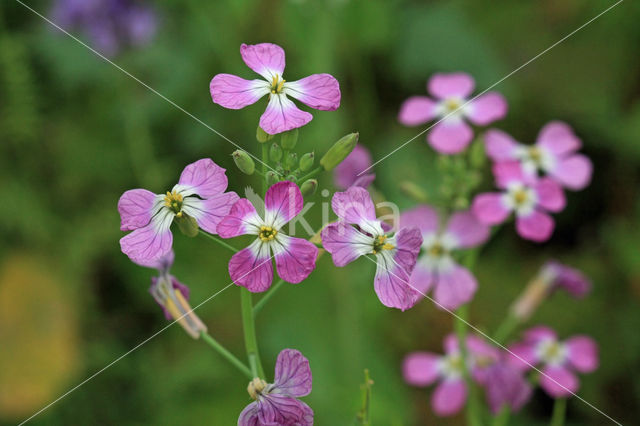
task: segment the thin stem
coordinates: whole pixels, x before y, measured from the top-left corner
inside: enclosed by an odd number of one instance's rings
[[[494,334],[494,338],[498,343],[503,344],[519,325],[520,321],[512,314],[508,314],[503,321],[498,327]]]
[[[551,421],[550,426],[562,426],[565,424],[565,420],[567,400],[566,398],[559,398],[555,400]]]
[[[216,351],[250,379],[254,378],[250,369],[217,341],[205,331],[201,331],[201,336],[202,340],[212,347]]]
[[[199,230],[200,234],[206,237],[224,247],[234,252],[235,253],[239,251],[239,250],[227,243],[223,240],[201,229]]]
[[[468,352],[466,343],[467,333],[467,328],[466,324],[468,313],[468,305],[463,305],[457,310],[456,315],[457,313],[455,324],[454,324],[461,355],[464,361],[463,364],[463,374],[467,387],[469,390],[469,397],[467,405],[467,424],[471,426],[481,426],[480,411],[477,389],[471,377],[468,367]]]
[[[506,426],[508,423],[510,417],[511,411],[509,405],[505,404],[501,409],[499,413],[493,418],[492,426]]]
[[[263,195],[265,195],[267,190],[268,184],[266,177],[267,171],[268,154],[268,150],[267,143],[262,143],[262,163],[263,191]]]
[[[280,279],[280,280],[276,282],[266,294],[254,305],[253,310],[253,315],[255,316],[266,304],[269,300],[284,284],[284,280]]]
[[[305,175],[302,177],[298,178],[298,181],[301,182],[313,177],[323,171],[325,169],[321,166],[319,166],[313,170],[306,175]]]
[[[242,318],[246,351],[253,377],[265,378],[258,350],[257,340],[255,330],[255,325],[253,313],[252,298],[252,294],[246,289],[243,288],[240,290],[241,294],[241,304]]]

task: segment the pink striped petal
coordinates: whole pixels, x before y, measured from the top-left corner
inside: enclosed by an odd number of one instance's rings
[[[446,228],[446,233],[454,236],[456,242],[456,246],[462,248],[469,248],[477,246],[487,241],[490,235],[490,231],[488,226],[480,222],[471,211],[456,212],[450,218]]]
[[[556,155],[564,155],[578,150],[581,146],[581,141],[574,133],[570,126],[563,122],[557,121],[553,121],[544,126],[539,133],[536,144]]]
[[[588,373],[597,369],[599,363],[598,350],[596,342],[588,336],[575,336],[564,341],[568,350],[567,356],[570,363],[577,371],[584,373]]]
[[[259,419],[258,420],[259,405],[258,401],[254,401],[245,407],[239,416],[237,426],[260,426]]]
[[[310,107],[320,110],[327,110],[332,111],[337,109],[340,105],[341,96],[339,84],[335,78],[329,74],[314,74],[300,80],[284,83],[285,91],[288,95],[297,99]]]
[[[275,369],[274,385],[278,392],[288,396],[301,397],[308,395],[312,389],[312,375],[307,358],[303,356],[301,352],[291,349],[284,349],[279,354],[277,358]]]
[[[248,247],[238,252],[231,257],[228,267],[230,276],[235,284],[246,288],[252,292],[261,292],[265,291],[271,286],[273,277],[273,270],[269,247],[268,245],[257,239]]]
[[[585,155],[577,154],[564,159],[559,160],[555,167],[550,171],[550,175],[563,186],[572,190],[580,190],[586,187],[590,182],[593,170],[592,162]]]
[[[476,196],[473,201],[472,206],[472,212],[480,222],[489,225],[495,225],[504,222],[510,214],[510,210],[506,207],[502,201],[502,194],[496,193],[484,193]]]
[[[455,310],[460,306],[470,301],[473,297],[477,288],[477,282],[473,275],[464,267],[456,265],[451,271],[445,273],[441,272],[435,284],[434,297],[438,307],[450,310]]]
[[[404,269],[394,264],[393,260],[382,255],[377,256],[377,268],[374,283],[374,287],[375,291],[383,305],[390,307],[401,309],[403,311],[414,306],[421,296],[417,291],[409,286],[410,276]]]
[[[506,116],[508,108],[505,98],[500,94],[496,92],[489,92],[473,100],[466,111],[466,115],[471,122],[477,125],[484,126],[489,124]]]
[[[435,273],[430,269],[422,262],[418,261],[411,275],[409,284],[419,293],[424,297],[429,292],[435,282]]]
[[[438,73],[433,75],[429,81],[427,88],[430,93],[437,98],[442,99],[450,97],[455,97],[466,98],[471,94],[475,86],[474,79],[468,74],[460,72],[454,73]]]
[[[438,366],[441,356],[425,352],[415,352],[407,355],[403,363],[403,376],[405,381],[409,384],[415,386],[426,386],[432,384],[440,375]]]
[[[300,189],[295,183],[288,181],[281,181],[271,186],[267,191],[265,197],[265,222],[270,225],[274,226],[278,230],[292,219],[299,214],[303,207],[304,201]]]
[[[458,379],[454,380],[446,380],[442,382],[436,387],[431,399],[431,405],[436,415],[441,416],[449,416],[458,413],[464,405],[467,397],[467,389],[463,380]]]
[[[277,426],[281,425],[286,426],[313,426],[313,411],[303,402],[291,397],[275,393],[271,393],[260,400],[259,406],[258,417],[259,422],[255,426]]]
[[[217,226],[224,217],[230,212],[231,208],[239,199],[238,195],[234,192],[226,192],[228,193],[219,194],[203,200],[193,197],[189,197],[185,199],[182,210],[188,215],[196,219],[199,227],[208,232],[213,234],[217,234]]]
[[[301,110],[290,100],[284,95],[271,95],[266,109],[260,119],[259,125],[267,134],[276,134],[304,126],[314,118],[310,113]]]
[[[430,145],[438,152],[444,154],[456,154],[464,150],[472,140],[473,136],[473,132],[470,126],[462,120],[456,119],[445,119],[434,126],[427,135],[427,139]]]
[[[350,225],[343,222],[336,222],[329,225],[323,229],[321,235],[323,247],[332,255],[332,260],[336,266],[342,267],[353,261],[361,256],[372,252],[373,246],[373,238],[363,234]]]
[[[423,124],[435,118],[437,114],[436,111],[437,103],[428,97],[422,96],[414,96],[407,99],[402,105],[398,117],[398,121],[402,124],[408,126],[414,126]]]
[[[540,385],[552,398],[561,398],[570,396],[578,390],[579,386],[579,381],[575,374],[563,367],[559,366],[547,366],[542,370],[542,374],[540,378]]]
[[[338,217],[351,224],[355,224],[366,228],[370,222],[377,221],[374,204],[368,191],[360,187],[351,187],[343,192],[336,192],[332,199],[332,208]]]
[[[425,235],[430,233],[434,233],[438,230],[439,224],[439,219],[438,214],[435,209],[427,205],[422,205],[400,213],[399,226],[403,227],[412,226],[418,227],[422,234]]]
[[[234,75],[228,74],[218,74],[210,81],[210,92],[213,102],[230,109],[241,109],[256,102],[264,96],[270,93],[270,89],[269,84],[263,80],[246,80]]]
[[[166,254],[157,259],[147,260],[137,259],[133,262],[144,267],[153,268],[158,270],[161,272],[168,272],[174,262],[175,254],[173,250],[169,250]]]
[[[522,238],[537,242],[543,242],[548,240],[551,236],[555,227],[554,220],[548,214],[537,211],[534,211],[525,216],[521,215],[517,216],[516,221],[516,228],[517,232]]]
[[[186,166],[181,175],[179,180],[179,184],[189,188],[181,194],[184,196],[195,194],[203,198],[208,198],[223,193],[226,189],[228,184],[228,180],[226,176],[226,170],[215,163],[209,158],[205,158],[197,161]]]
[[[533,187],[537,195],[537,199],[538,205],[551,212],[558,212],[564,209],[566,205],[566,199],[563,191],[559,184],[547,177],[540,179]]]
[[[273,250],[276,262],[276,268],[279,276],[285,281],[291,283],[299,283],[306,279],[315,268],[315,264],[318,254],[318,248],[312,243],[304,239],[287,236],[279,233],[273,246]]]
[[[285,67],[285,52],[280,46],[270,43],[260,43],[262,44],[250,45],[242,44],[240,48],[241,55],[243,60],[247,66],[257,73],[261,75],[270,82],[273,77],[277,75],[281,78]]]
[[[370,153],[364,146],[357,144],[352,151],[334,170],[334,181],[337,187],[342,189],[346,189],[355,184],[355,182],[359,179],[365,178],[373,175],[367,175],[357,176],[362,172],[368,169],[372,164],[372,158]],[[369,185],[360,184],[355,186],[365,187]]]
[[[420,251],[423,240],[420,230],[416,227],[404,227],[398,231],[394,237],[395,241],[394,263],[407,271],[410,276],[415,266],[417,257]]]
[[[241,199],[233,204],[228,215],[222,218],[216,227],[217,233],[223,238],[232,238],[240,235],[251,234],[257,235],[259,228],[262,223],[261,219],[258,215],[254,207],[248,199]]]
[[[133,189],[125,192],[120,198],[118,202],[118,209],[121,219],[121,223],[120,230],[127,231],[143,227],[151,221],[156,194],[144,189]]]
[[[536,350],[536,343],[525,342],[523,343],[519,343],[509,346],[508,350],[507,361],[511,366],[521,371],[527,371],[540,362],[540,359]]]
[[[121,250],[124,253],[137,263],[147,263],[158,259],[164,256],[171,250],[173,237],[170,228],[174,215],[170,210],[162,209],[146,226],[137,229],[127,235],[120,240]]]
[[[489,129],[484,136],[485,146],[487,155],[494,161],[508,161],[516,159],[516,150],[519,144],[515,139],[505,132],[497,129]]]

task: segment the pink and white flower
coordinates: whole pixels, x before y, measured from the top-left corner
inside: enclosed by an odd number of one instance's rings
[[[485,135],[486,153],[494,162],[519,161],[522,165],[524,172],[530,175],[546,174],[563,186],[572,190],[581,190],[589,184],[592,173],[592,162],[584,155],[576,153],[580,148],[582,144],[569,125],[559,121],[554,121],[547,124],[542,128],[534,145],[525,145],[518,142],[505,132],[495,129],[488,130]]]
[[[422,247],[423,253],[419,258],[411,276],[410,284],[421,293],[425,294],[433,288],[434,292],[434,297],[438,307],[453,310],[470,301],[473,297],[477,288],[477,281],[469,270],[456,262],[452,255],[455,251],[467,249],[483,244],[489,237],[489,227],[479,222],[470,211],[457,212],[452,215],[445,227],[441,228],[437,212],[431,207],[424,205],[401,213],[400,220],[400,226],[415,226],[420,229],[423,239]]]
[[[341,95],[338,81],[330,74],[313,74],[298,81],[287,81],[282,77],[285,66],[285,52],[281,47],[270,43],[252,45],[242,44],[240,50],[242,58],[246,65],[265,79],[246,80],[234,75],[226,74],[218,74],[211,80],[210,91],[213,102],[230,109],[241,109],[256,102],[265,95],[269,95],[269,101],[266,110],[260,118],[260,127],[269,134],[276,134],[303,126],[312,120],[312,114],[299,109],[287,96],[290,96],[315,109],[322,110],[336,110],[340,104]]]
[[[579,387],[579,380],[574,372],[588,373],[597,369],[599,363],[597,345],[594,340],[587,336],[579,335],[574,336],[564,341],[559,341],[555,332],[550,328],[543,326],[538,326],[528,330],[524,334],[524,341],[508,347],[511,353],[509,361],[513,366],[525,372],[533,366],[541,365],[540,385],[549,395],[555,398],[563,398],[575,393]]]
[[[312,375],[309,365],[309,361],[299,351],[291,349],[283,349],[278,356],[275,368],[274,383],[267,383],[259,378],[254,378],[249,384],[247,390],[250,395],[255,401],[249,404],[241,413],[238,420],[238,426],[269,426],[273,425],[292,426],[312,426],[314,418],[313,410],[306,404],[296,398],[308,395],[312,389]]]
[[[218,234],[223,238],[230,238],[242,235],[257,235],[257,239],[246,248],[233,255],[229,263],[229,273],[234,283],[244,287],[253,292],[263,292],[271,286],[273,278],[272,253],[275,258],[276,267],[279,277],[290,283],[299,283],[308,277],[315,267],[318,250],[314,244],[304,239],[288,236],[281,229],[301,212],[303,207],[303,197],[297,185],[289,181],[283,181],[275,184],[268,189],[265,196],[265,215],[262,219],[248,199],[241,199],[234,204],[229,213],[218,225]]]
[[[516,229],[519,235],[523,238],[537,242],[542,242],[549,239],[555,226],[553,219],[547,212],[558,212],[565,208],[566,202],[563,190],[557,182],[548,177],[538,179],[523,172],[522,168],[518,162],[502,162],[494,164],[493,170],[498,188],[503,190],[499,193],[485,193],[477,195],[473,201],[472,210],[479,221],[488,225],[494,225],[504,222],[513,211],[516,217]]]
[[[362,172],[369,169],[373,163],[371,153],[363,146],[359,144],[354,147],[352,152],[334,169],[334,181],[336,186],[341,189],[346,189],[352,186],[357,186],[366,188],[372,183],[375,178],[375,174],[371,173],[367,173],[359,176]]]
[[[422,240],[419,229],[414,227],[404,227],[392,236],[383,230],[388,226],[376,218],[374,205],[368,192],[364,188],[352,186],[344,192],[335,193],[332,200],[332,208],[340,220],[325,227],[321,234],[323,247],[331,254],[334,264],[339,267],[344,266],[361,256],[372,254],[376,257],[377,267],[374,283],[374,288],[381,302],[386,306],[406,310],[415,304],[420,295],[410,284],[410,276],[416,262]]]
[[[198,226],[204,230],[213,234],[217,232],[217,224],[229,211],[234,202],[239,199],[235,192],[223,192],[227,189],[228,181],[224,170],[209,158],[199,160],[185,167],[177,184],[165,194],[156,194],[144,189],[127,190],[119,199],[118,208],[121,218],[121,231],[133,231],[120,240],[121,250],[136,263],[149,263],[166,255],[172,248],[173,237],[170,228],[175,218],[182,220],[195,220]]]
[[[506,116],[508,107],[506,101],[502,95],[496,92],[488,92],[469,102],[470,96],[474,90],[475,82],[471,76],[465,73],[458,72],[446,74],[439,73],[432,76],[427,85],[427,89],[434,99],[424,96],[413,96],[406,100],[401,107],[398,118],[401,123],[408,126],[415,126],[424,124],[433,120],[441,120],[430,131],[427,136],[428,143],[437,151],[444,154],[455,154],[464,150],[473,138],[473,129],[467,122],[480,126],[485,126]]]

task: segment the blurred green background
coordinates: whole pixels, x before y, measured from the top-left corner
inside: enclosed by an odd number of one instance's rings
[[[147,290],[152,271],[133,265],[119,250],[118,198],[124,190],[141,186],[160,193],[173,185],[185,164],[207,156],[228,169],[231,189],[239,192],[256,181],[234,170],[231,145],[14,1],[1,2],[0,65],[0,197],[3,207],[0,234],[0,424],[16,424],[168,324]],[[401,127],[395,119],[402,100],[413,94],[424,94],[427,77],[438,71],[469,71],[481,91],[605,9],[611,2],[592,0],[464,0],[423,2],[394,0],[272,1],[232,0],[209,2],[189,1],[152,2],[159,18],[157,34],[147,46],[122,50],[113,61],[249,151],[259,153],[254,134],[263,103],[234,112],[212,104],[207,85],[215,73],[226,72],[256,78],[240,59],[239,44],[272,41],[286,48],[288,80],[319,72],[332,73],[341,82],[342,104],[338,112],[314,112],[314,120],[301,131],[301,151],[323,152],[341,135],[357,130],[363,143],[378,159],[422,129]],[[510,225],[503,228],[485,250],[477,265],[480,288],[471,306],[471,321],[486,331],[495,330],[509,304],[545,260],[553,257],[584,270],[594,281],[594,291],[582,302],[560,294],[544,304],[532,320],[558,328],[560,334],[590,333],[601,345],[601,368],[582,379],[581,396],[620,422],[630,424],[640,418],[640,226],[640,54],[640,4],[628,0],[495,88],[507,96],[511,112],[498,126],[523,141],[533,141],[540,127],[555,118],[572,124],[596,168],[591,186],[580,193],[568,193],[569,207],[557,216],[557,229],[551,241],[540,246],[519,239]],[[384,308],[373,293],[373,266],[364,260],[338,270],[325,255],[310,279],[300,286],[286,286],[258,316],[258,336],[266,369],[271,377],[276,355],[285,347],[300,349],[310,360],[314,378],[313,393],[304,400],[315,409],[317,425],[351,425],[358,407],[363,368],[370,368],[373,379],[372,419],[374,425],[464,424],[464,415],[439,420],[430,413],[430,391],[404,386],[399,369],[404,355],[413,350],[440,351],[442,338],[451,330],[452,318],[426,301],[405,313]],[[174,325],[29,422],[35,425],[89,424],[232,425],[247,402],[246,381],[203,343],[192,339]],[[174,274],[191,288],[193,306],[228,284],[228,253],[204,239],[177,235]],[[421,137],[376,167],[378,189],[403,208],[413,205],[398,189],[398,182],[409,179],[435,191],[437,186],[432,152]],[[197,310],[213,335],[240,356],[243,352],[238,288],[232,287]],[[540,390],[511,424],[546,424],[551,410],[551,401]],[[569,402],[568,424],[608,424],[597,412],[575,399]],[[52,5],[46,1],[25,2],[46,16]],[[320,187],[331,187],[331,176],[324,176]]]

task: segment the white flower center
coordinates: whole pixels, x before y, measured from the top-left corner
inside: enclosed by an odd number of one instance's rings
[[[503,196],[502,200],[506,207],[520,215],[527,215],[532,213],[537,202],[537,195],[531,188],[521,183],[516,183],[508,186],[506,192]]]
[[[554,339],[547,339],[540,342],[537,347],[536,351],[540,359],[544,361],[546,364],[553,365],[558,365],[563,364],[566,359],[567,355],[567,346],[559,342]]]
[[[466,113],[469,105],[463,105],[467,102],[465,99],[458,97],[450,97],[441,101],[436,107],[436,111],[437,115],[441,118],[447,117],[447,120],[458,120],[462,118]]]

